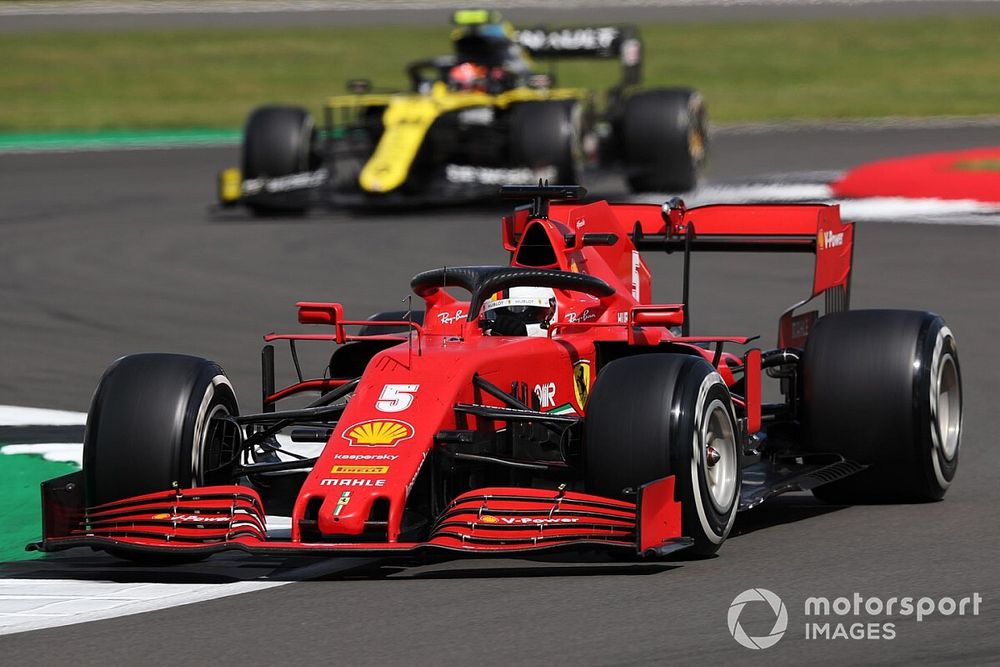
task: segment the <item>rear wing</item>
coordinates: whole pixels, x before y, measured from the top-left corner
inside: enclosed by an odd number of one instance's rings
[[[854,224],[841,221],[839,206],[803,204],[733,205],[710,205],[686,209],[680,200],[674,199],[663,205],[624,204],[612,206],[620,222],[631,229],[632,241],[637,250],[661,250],[667,252],[683,252],[685,256],[683,300],[687,312],[690,255],[699,252],[753,252],[810,253],[816,255],[811,293],[784,312],[779,321],[778,347],[803,347],[809,332],[819,315],[818,309],[796,314],[797,310],[822,295],[825,314],[846,311],[849,307],[850,285],[854,242]]]
[[[679,198],[673,198],[662,204],[609,204],[605,202],[579,204],[570,200],[583,198],[587,191],[579,186],[541,185],[535,186],[502,186],[501,197],[532,200],[532,204],[518,207],[501,221],[503,248],[514,254],[531,220],[538,218],[550,218],[560,223],[560,232],[564,237],[561,251],[569,255],[586,246],[605,246],[617,248],[619,257],[645,250],[684,253],[682,336],[690,335],[690,308],[689,291],[691,255],[702,252],[808,253],[815,255],[812,285],[807,297],[785,310],[779,321],[778,348],[802,348],[820,312],[817,308],[797,315],[796,311],[822,296],[825,314],[848,311],[854,240],[854,224],[841,221],[839,206],[819,204],[745,204],[709,205],[687,209]]]
[[[514,39],[532,58],[540,59],[584,58],[619,59],[622,65],[622,85],[638,85],[641,81],[642,46],[637,27],[629,25],[606,25],[550,29],[544,26],[517,29]]]

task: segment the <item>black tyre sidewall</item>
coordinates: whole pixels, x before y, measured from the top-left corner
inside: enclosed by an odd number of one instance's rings
[[[548,102],[526,102],[517,104],[511,111],[510,122],[511,161],[516,165],[522,165],[534,169],[550,166],[556,167],[556,181],[560,184],[574,184],[579,182],[581,152],[580,145],[580,122],[582,110],[578,102],[572,101],[552,101]]]
[[[704,555],[714,553],[731,530],[739,503],[741,476],[738,463],[736,487],[730,506],[720,513],[710,498],[705,466],[701,464],[706,445],[701,440],[701,425],[706,416],[705,410],[716,400],[721,400],[726,407],[734,435],[739,432],[730,394],[720,376],[713,371],[699,378],[693,373],[686,378],[672,408],[671,466],[677,485],[675,497],[682,502],[682,523],[685,535],[695,538],[695,550]],[[739,455],[739,445],[737,441],[737,458]]]
[[[926,320],[918,344],[921,359],[920,370],[914,378],[916,402],[915,429],[920,437],[918,448],[915,452],[914,470],[920,470],[923,474],[922,486],[929,499],[941,499],[956,475],[961,447],[961,427],[959,427],[958,442],[953,456],[949,461],[943,450],[943,445],[936,436],[937,427],[930,400],[932,383],[936,379],[931,376],[938,371],[938,355],[950,353],[958,376],[959,387],[961,387],[961,371],[955,338],[941,317],[933,316]]]
[[[688,192],[696,186],[707,146],[706,115],[703,99],[698,92],[690,89],[656,89],[633,94],[625,102],[622,126],[623,152],[628,183],[634,192]],[[702,143],[701,155],[693,154],[691,134],[696,132]]]
[[[255,109],[248,118],[244,131],[242,150],[242,175],[243,179],[262,178],[274,178],[316,170],[321,162],[317,152],[317,133],[313,117],[304,108],[284,106],[266,106]],[[254,214],[262,216],[286,214],[296,215],[303,214],[308,208],[311,200],[308,191],[294,191],[272,194],[260,194],[247,201],[247,206]]]
[[[284,176],[309,170],[312,160],[313,141],[315,126],[311,116],[304,108],[284,106],[266,106],[255,109],[248,118],[244,131],[242,157],[243,178],[272,177]]]
[[[707,556],[717,550],[731,529],[739,503],[741,476],[737,461],[735,494],[727,511],[718,512],[711,501],[701,458],[704,450],[700,428],[706,410],[717,398],[725,405],[735,435],[738,431],[730,394],[721,378],[708,363],[699,357],[669,354],[648,354],[613,361],[601,370],[588,400],[586,422],[587,490],[601,495],[634,500],[639,486],[670,475],[675,475],[675,499],[682,504],[682,527],[684,535],[695,539],[694,553]]]
[[[120,358],[104,374],[92,400],[84,441],[83,462],[88,507],[138,495],[171,489],[173,485],[183,488],[201,485],[204,473],[201,467],[200,437],[208,417],[217,405],[224,405],[231,415],[239,414],[234,390],[222,370],[216,363],[201,358],[168,354],[141,354]]]
[[[806,441],[809,450],[835,453],[868,466],[864,472],[814,490],[817,497],[837,502],[858,502],[896,500],[933,500],[942,498],[956,473],[961,444],[950,461],[946,459],[931,430],[937,428],[931,414],[931,375],[937,372],[936,354],[951,354],[961,386],[960,366],[954,337],[940,316],[928,312],[892,310],[869,310],[833,314],[820,319],[808,340],[803,361]]]

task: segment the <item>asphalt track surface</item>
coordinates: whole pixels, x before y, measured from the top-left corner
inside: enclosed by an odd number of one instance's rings
[[[344,662],[349,664],[670,663],[733,661],[840,663],[957,662],[986,663],[999,661],[1000,539],[995,510],[1000,500],[1000,459],[993,441],[1000,426],[994,390],[1000,367],[995,351],[1000,325],[996,286],[1000,280],[1000,228],[868,223],[858,228],[852,306],[931,309],[944,315],[959,339],[965,394],[965,427],[959,474],[944,503],[844,508],[821,505],[804,495],[788,496],[740,516],[733,536],[716,559],[630,564],[582,553],[583,564],[565,560],[470,560],[409,567],[326,570],[291,585],[157,612],[0,637],[3,663],[148,664],[248,664]],[[444,264],[505,262],[499,243],[498,207],[363,214],[320,212],[301,219],[256,220],[209,211],[215,170],[236,160],[236,148],[0,156],[0,368],[0,403],[84,410],[103,368],[121,354],[144,351],[182,351],[218,359],[231,375],[245,410],[257,408],[259,333],[295,329],[295,300],[341,300],[349,314],[361,316],[400,304],[413,273]],[[828,130],[720,135],[714,140],[711,180],[730,183],[781,172],[834,171],[879,156],[996,143],[995,127],[948,130]],[[774,339],[778,313],[808,290],[809,261],[805,258],[735,256],[695,263],[692,311],[695,333],[764,334],[765,345]],[[876,618],[897,621],[895,640],[804,640],[803,602],[809,595],[850,596],[856,591],[866,596],[966,596],[978,592],[985,600],[978,617]],[[233,558],[211,572],[181,567],[147,571],[100,556],[70,553],[64,558],[6,568],[3,576],[105,578],[133,581],[228,581],[265,567],[258,559]],[[728,608],[735,595],[751,587],[765,587],[782,596],[790,612],[789,631],[775,648],[754,652],[736,645],[725,626]],[[679,269],[671,257],[650,255],[659,300],[679,298]],[[752,635],[766,633],[774,619],[747,614],[743,624]],[[597,188],[616,194],[613,181]],[[326,348],[306,359],[323,360]]]

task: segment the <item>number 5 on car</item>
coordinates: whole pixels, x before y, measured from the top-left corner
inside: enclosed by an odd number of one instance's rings
[[[419,388],[419,384],[385,384],[374,406],[380,411],[392,413],[406,411],[411,405],[415,397],[415,394]]]

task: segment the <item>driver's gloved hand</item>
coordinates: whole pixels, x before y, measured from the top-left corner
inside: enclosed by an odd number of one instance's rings
[[[526,324],[522,321],[509,315],[502,314],[498,314],[491,328],[491,335],[498,336],[527,336],[527,331]]]

